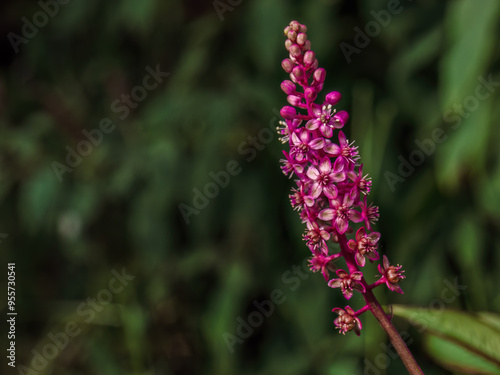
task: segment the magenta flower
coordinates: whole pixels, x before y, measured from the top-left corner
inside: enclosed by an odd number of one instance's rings
[[[340,286],[342,292],[347,300],[351,298],[353,294],[353,289],[363,293],[365,292],[365,287],[360,282],[363,277],[363,272],[356,271],[350,274],[342,269],[340,269],[335,272],[339,278],[330,280],[327,285],[332,288],[339,288]]]
[[[360,201],[359,205],[361,209],[361,214],[362,218],[365,223],[367,229],[371,231],[371,224],[373,224],[378,220],[379,216],[379,210],[377,206],[373,206],[373,204],[368,205],[366,201],[366,196],[365,196],[363,201]]]
[[[298,163],[285,151],[283,151],[283,155],[284,154],[286,159],[281,159],[280,161],[283,165],[282,164],[281,168],[284,174],[290,178],[293,176],[293,173],[299,175],[303,173],[304,169],[303,165],[302,165]]]
[[[310,269],[312,272],[316,272],[321,271],[321,272],[326,282],[329,278],[329,271],[335,271],[336,269],[334,262],[341,254],[334,254],[330,256],[326,256],[321,253],[314,253],[313,258],[309,259]]]
[[[336,199],[338,192],[335,182],[345,181],[346,174],[339,169],[332,168],[331,160],[325,156],[321,161],[319,165],[319,170],[314,166],[310,166],[307,172],[307,175],[313,182],[311,189],[311,196],[315,198],[319,197],[322,192],[325,196],[331,199]]]
[[[353,199],[355,199],[359,197],[360,192],[366,195],[370,192],[372,182],[370,177],[369,179],[368,174],[363,176],[362,171],[363,166],[362,163],[359,167],[358,174],[353,171],[348,172],[347,174],[350,180],[353,181],[354,186],[352,188],[350,194]]]
[[[307,129],[311,131],[315,130],[319,128],[322,135],[326,138],[331,138],[333,135],[333,129],[338,129],[343,127],[348,117],[347,112],[343,111],[337,115],[335,109],[332,110],[332,104],[328,104],[321,107],[317,105],[313,105],[312,112],[315,118],[308,121],[305,125]]]
[[[321,211],[318,216],[321,220],[328,221],[332,221],[335,228],[339,234],[343,234],[347,231],[348,227],[348,221],[350,220],[357,223],[362,220],[360,213],[352,208],[353,203],[353,199],[347,194],[345,194],[342,203],[336,199],[330,201],[331,205],[331,208],[328,208]]]
[[[312,140],[310,140],[312,134],[305,129],[301,128],[298,136],[296,131],[291,135],[292,144],[290,154],[298,162],[309,160],[314,160],[315,155],[313,151],[321,149],[325,146],[325,140],[322,138],[315,138]]]
[[[324,150],[328,153],[334,156],[338,157],[339,161],[343,167],[343,169],[347,169],[347,165],[353,165],[358,158],[359,160],[359,155],[357,150],[358,146],[353,146],[354,141],[349,144],[343,132],[339,130],[338,140],[339,138],[339,144],[331,143],[326,146]]]
[[[345,334],[347,332],[354,330],[357,335],[360,336],[360,331],[362,327],[361,321],[359,320],[350,306],[346,306],[345,310],[340,308],[335,308],[331,310],[339,315],[334,321],[336,328],[339,329],[339,333]]]
[[[383,265],[378,264],[378,269],[382,276],[381,280],[385,281],[386,286],[392,291],[402,294],[404,293],[399,285],[399,281],[403,280],[405,277],[403,274],[405,270],[401,270],[402,266],[399,265],[395,266],[391,266],[387,257],[384,254],[383,259]]]
[[[364,267],[365,263],[365,256],[371,260],[375,260],[379,259],[379,255],[377,251],[378,245],[378,241],[380,238],[380,232],[373,232],[367,235],[364,226],[358,229],[356,236],[356,240],[349,240],[347,245],[351,250],[355,252],[355,259],[358,266]]]
[[[326,241],[330,239],[330,233],[324,230],[324,228],[319,226],[316,222],[307,221],[306,225],[308,230],[307,230],[305,235],[303,235],[304,239],[311,250],[313,252],[320,250],[324,253],[328,254],[328,250],[327,246]]]

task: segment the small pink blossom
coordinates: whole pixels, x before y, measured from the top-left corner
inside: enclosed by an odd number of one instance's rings
[[[331,143],[324,147],[325,152],[337,157],[344,168],[342,169],[347,169],[348,164],[354,164],[359,157],[357,146],[353,146],[353,142],[349,143],[342,131],[339,131],[338,140],[339,138],[339,145]]]
[[[347,300],[351,298],[353,294],[353,290],[356,290],[364,294],[365,290],[364,285],[360,283],[363,277],[363,273],[359,271],[352,272],[351,274],[341,269],[340,269],[335,272],[339,278],[330,280],[327,285],[332,288],[339,288],[340,286],[342,292]]]
[[[334,321],[336,328],[339,329],[339,333],[345,334],[353,329],[358,337],[362,328],[361,322],[353,310],[350,306],[346,306],[345,309],[337,308],[333,308],[335,309],[331,310],[339,315]]]
[[[324,230],[324,228],[319,226],[316,222],[312,222],[308,221],[306,224],[307,228],[306,234],[303,236],[307,243],[309,247],[313,252],[321,250],[323,253],[328,254],[328,249],[326,243],[326,241],[330,239],[330,233]]]
[[[403,267],[399,265],[395,266],[391,266],[387,257],[384,254],[383,259],[383,265],[378,264],[378,269],[382,276],[381,280],[385,281],[386,285],[390,290],[398,293],[403,294],[403,291],[399,285],[399,282],[405,278],[404,271],[400,269]]]
[[[322,253],[314,253],[313,257],[309,260],[310,268],[311,272],[316,272],[321,271],[321,272],[326,282],[329,278],[329,271],[335,271],[336,268],[334,262],[341,254],[335,254],[327,256]]]
[[[310,166],[307,172],[307,175],[313,182],[311,189],[311,197],[317,198],[322,193],[330,199],[336,199],[338,192],[335,182],[344,181],[346,177],[345,173],[339,170],[334,169],[329,158],[325,156],[321,161],[319,165],[319,170],[314,166]]]
[[[310,132],[303,128],[301,128],[298,132],[294,132],[291,137],[292,144],[291,147],[290,155],[294,157],[297,162],[301,162],[314,159],[315,158],[314,151],[318,150],[323,148],[325,144],[325,140],[322,138],[316,138],[310,141]]]
[[[363,267],[365,266],[365,256],[371,260],[375,260],[379,259],[379,255],[377,251],[378,245],[378,241],[380,238],[380,233],[374,232],[367,234],[365,228],[361,226],[358,230],[356,234],[356,240],[348,240],[348,246],[351,250],[355,252],[355,259],[358,266]]]
[[[343,234],[347,231],[348,227],[348,221],[358,222],[362,221],[360,213],[352,208],[353,203],[353,199],[347,194],[345,194],[342,203],[337,199],[331,200],[331,208],[328,208],[321,211],[318,216],[321,220],[328,221],[332,221],[335,228],[339,234]]]

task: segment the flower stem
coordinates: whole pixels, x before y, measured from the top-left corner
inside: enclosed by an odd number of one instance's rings
[[[366,290],[363,294],[366,304],[381,326],[382,328],[387,334],[391,342],[408,371],[410,375],[422,375],[424,374],[406,345],[406,344],[399,334],[395,327],[394,327],[375,296],[363,277],[361,282],[365,287]],[[344,234],[338,237],[342,255],[345,259],[350,273],[358,271],[358,267],[351,252],[348,249],[346,236]]]

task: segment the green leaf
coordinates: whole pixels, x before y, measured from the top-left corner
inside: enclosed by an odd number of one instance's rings
[[[394,315],[407,319],[410,323],[419,327],[419,332],[426,332],[425,348],[432,357],[446,368],[472,374],[500,374],[500,331],[499,327],[500,315],[491,313],[469,313],[453,310],[437,310],[418,308],[414,308],[397,305],[392,307]]]
[[[455,342],[433,335],[426,335],[425,344],[426,349],[434,360],[446,368],[468,374],[500,374],[500,370],[498,365],[484,358],[479,354],[474,352]]]

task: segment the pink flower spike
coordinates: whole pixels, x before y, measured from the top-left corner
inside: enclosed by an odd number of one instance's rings
[[[382,276],[381,280],[385,281],[387,287],[392,291],[402,294],[404,293],[400,286],[397,284],[406,277],[403,274],[405,270],[401,270],[402,266],[399,265],[395,266],[391,266],[387,257],[384,254],[383,259],[383,266],[379,264],[378,269]]]
[[[339,315],[334,321],[336,328],[339,329],[339,333],[345,334],[347,332],[354,330],[359,337],[362,326],[361,321],[356,316],[354,310],[350,306],[346,306],[345,310],[340,308],[335,308],[331,310]]]

